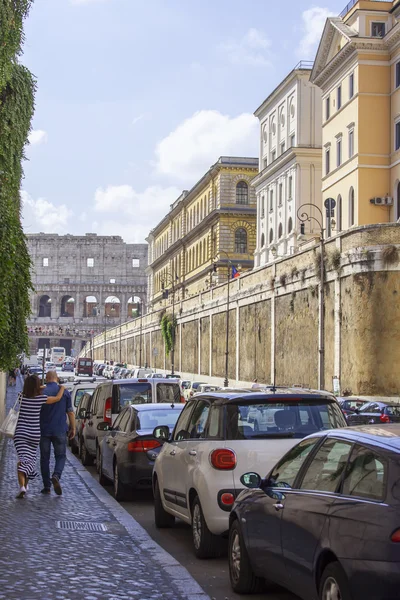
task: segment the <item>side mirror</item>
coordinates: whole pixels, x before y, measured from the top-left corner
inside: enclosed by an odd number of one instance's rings
[[[163,442],[168,441],[168,440],[170,436],[170,430],[168,426],[164,425],[165,426],[160,426],[156,427],[153,431],[153,436],[158,440]]]
[[[246,487],[250,489],[257,488],[259,488],[262,482],[262,479],[259,474],[258,474],[254,472],[244,473],[240,478],[240,482]]]
[[[109,423],[105,422],[102,422],[97,425],[97,430],[102,431],[110,431],[112,428]]]
[[[83,419],[87,417],[86,409],[85,408],[81,408],[79,412],[78,417],[79,418]]]

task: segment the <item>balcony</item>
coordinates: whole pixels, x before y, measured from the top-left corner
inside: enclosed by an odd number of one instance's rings
[[[339,15],[340,19],[341,18],[345,17],[350,10],[360,1],[358,0],[351,0],[345,7]],[[367,0],[370,2],[387,2],[390,0]]]

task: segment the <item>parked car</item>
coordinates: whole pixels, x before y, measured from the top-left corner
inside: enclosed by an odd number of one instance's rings
[[[185,394],[185,390],[189,389],[191,385],[191,381],[187,380],[182,380],[181,382],[181,386]]]
[[[73,406],[75,413],[76,413],[77,408],[82,397],[86,393],[93,394],[94,390],[96,389],[100,382],[88,382],[80,382],[75,384],[71,393],[72,406]]]
[[[384,600],[397,597],[400,584],[400,425],[388,425],[384,427],[359,427],[317,432],[300,442],[285,455],[263,480],[258,473],[250,472],[242,475],[241,482],[249,489],[239,495],[230,514],[230,527],[228,556],[231,583],[235,593],[254,593],[264,582],[264,578],[287,588],[305,600],[363,600],[367,599]]]
[[[92,396],[92,392],[85,392],[80,398],[75,414],[76,431],[75,436],[70,442],[71,449],[73,453],[78,454],[81,458],[82,450],[82,433],[85,425],[86,419],[86,414],[90,409],[90,405]]]
[[[62,366],[62,371],[64,372],[68,371],[69,372],[74,372],[74,366],[72,362],[64,362]]]
[[[160,379],[161,378],[169,378],[162,373],[148,373],[150,374],[146,374],[146,378],[151,379],[156,378]]]
[[[145,367],[147,368],[136,368],[132,369],[132,378],[145,378],[150,374],[154,372],[152,368]]]
[[[84,375],[88,375],[89,377],[93,376],[93,360],[90,358],[78,358],[76,366],[76,374],[77,376]]]
[[[220,386],[217,386],[209,384],[200,384],[197,389],[197,393],[213,392],[218,391],[222,389]]]
[[[132,370],[128,369],[127,368],[125,375],[124,374],[124,379],[132,378]]]
[[[201,558],[218,555],[221,545],[220,535],[227,535],[229,525],[229,514],[236,496],[243,488],[239,475],[251,470],[268,470],[284,452],[293,446],[298,439],[321,430],[346,426],[346,421],[334,397],[328,393],[295,389],[284,389],[267,393],[253,392],[215,392],[195,396],[187,402],[171,436],[168,428],[156,428],[153,435],[164,444],[155,463],[153,475],[153,488],[155,499],[155,522],[157,527],[171,527],[176,516],[191,525],[195,554]],[[274,422],[260,421],[257,429],[246,420],[249,409],[261,411],[266,407],[274,412]]]
[[[105,434],[105,430],[97,427],[103,423],[112,425],[123,408],[130,404],[164,403],[175,404],[182,403],[181,390],[179,384],[171,380],[148,379],[125,379],[104,382],[99,384],[94,393],[88,420],[83,433],[83,453],[82,462],[86,465],[92,464],[96,458],[97,470],[100,465],[100,445]]]
[[[103,363],[101,364],[99,364],[96,369],[96,375],[100,376],[104,376],[104,371],[107,365]]]
[[[171,405],[165,403],[161,404],[151,404],[129,405],[122,410],[112,427],[105,423],[106,433],[101,445],[101,453],[99,471],[99,480],[102,485],[106,485],[111,480],[114,485],[114,492],[116,500],[123,500],[132,489],[139,488],[150,488],[155,455],[148,452],[160,446],[160,442],[153,437],[153,429],[160,425],[167,425],[172,429],[182,409],[183,404],[175,404]]]
[[[353,414],[365,404],[365,400],[359,399],[360,398],[337,397],[337,400],[342,410],[346,417],[350,414]]]
[[[184,389],[184,394],[186,399],[188,400],[193,397],[193,396],[197,391],[198,386],[206,382],[196,381],[192,381],[190,387]]]
[[[360,409],[358,409],[352,414],[348,415],[347,420],[349,425],[353,426],[365,424],[372,424],[379,423],[377,424],[400,422],[400,404],[392,404],[381,402],[367,402],[362,405]]]

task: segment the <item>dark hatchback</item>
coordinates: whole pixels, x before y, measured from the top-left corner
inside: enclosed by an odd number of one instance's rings
[[[365,403],[353,413],[347,417],[348,424],[354,426],[368,424],[400,423],[400,404],[392,404],[381,402],[369,402]]]
[[[153,403],[154,404],[128,405],[119,415],[111,428],[107,423],[100,424],[107,432],[102,442],[99,470],[99,480],[102,485],[106,485],[109,481],[113,481],[115,498],[119,500],[125,499],[129,491],[135,488],[151,488],[153,467],[157,454],[153,450],[161,446],[160,441],[156,440],[153,435],[154,429],[159,426],[167,426],[172,430],[184,405],[182,404]]]
[[[340,406],[340,407],[346,418],[351,414],[354,414],[358,410],[365,404],[365,400],[354,398],[349,398],[337,397],[337,400]]]
[[[250,593],[265,584],[265,579],[284,586],[305,600],[392,600],[399,598],[400,580],[400,425],[388,425],[384,427],[365,426],[320,432],[306,438],[290,450],[263,480],[255,472],[242,475],[242,483],[250,488],[239,495],[230,515],[229,565],[232,588],[239,593]]]

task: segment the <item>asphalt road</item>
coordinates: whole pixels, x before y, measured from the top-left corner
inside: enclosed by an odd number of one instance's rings
[[[177,519],[174,529],[157,530],[154,524],[153,507],[153,499],[151,491],[141,491],[134,494],[131,501],[120,503],[140,524],[156,542],[184,566],[209,596],[213,600],[300,600],[297,596],[278,588],[272,589],[265,594],[249,595],[238,595],[232,592],[229,580],[227,557],[222,557],[218,559],[200,560],[195,557],[193,551],[191,532],[190,527]],[[97,479],[96,467],[89,467],[88,469],[92,476]],[[112,496],[112,486],[106,488]]]

